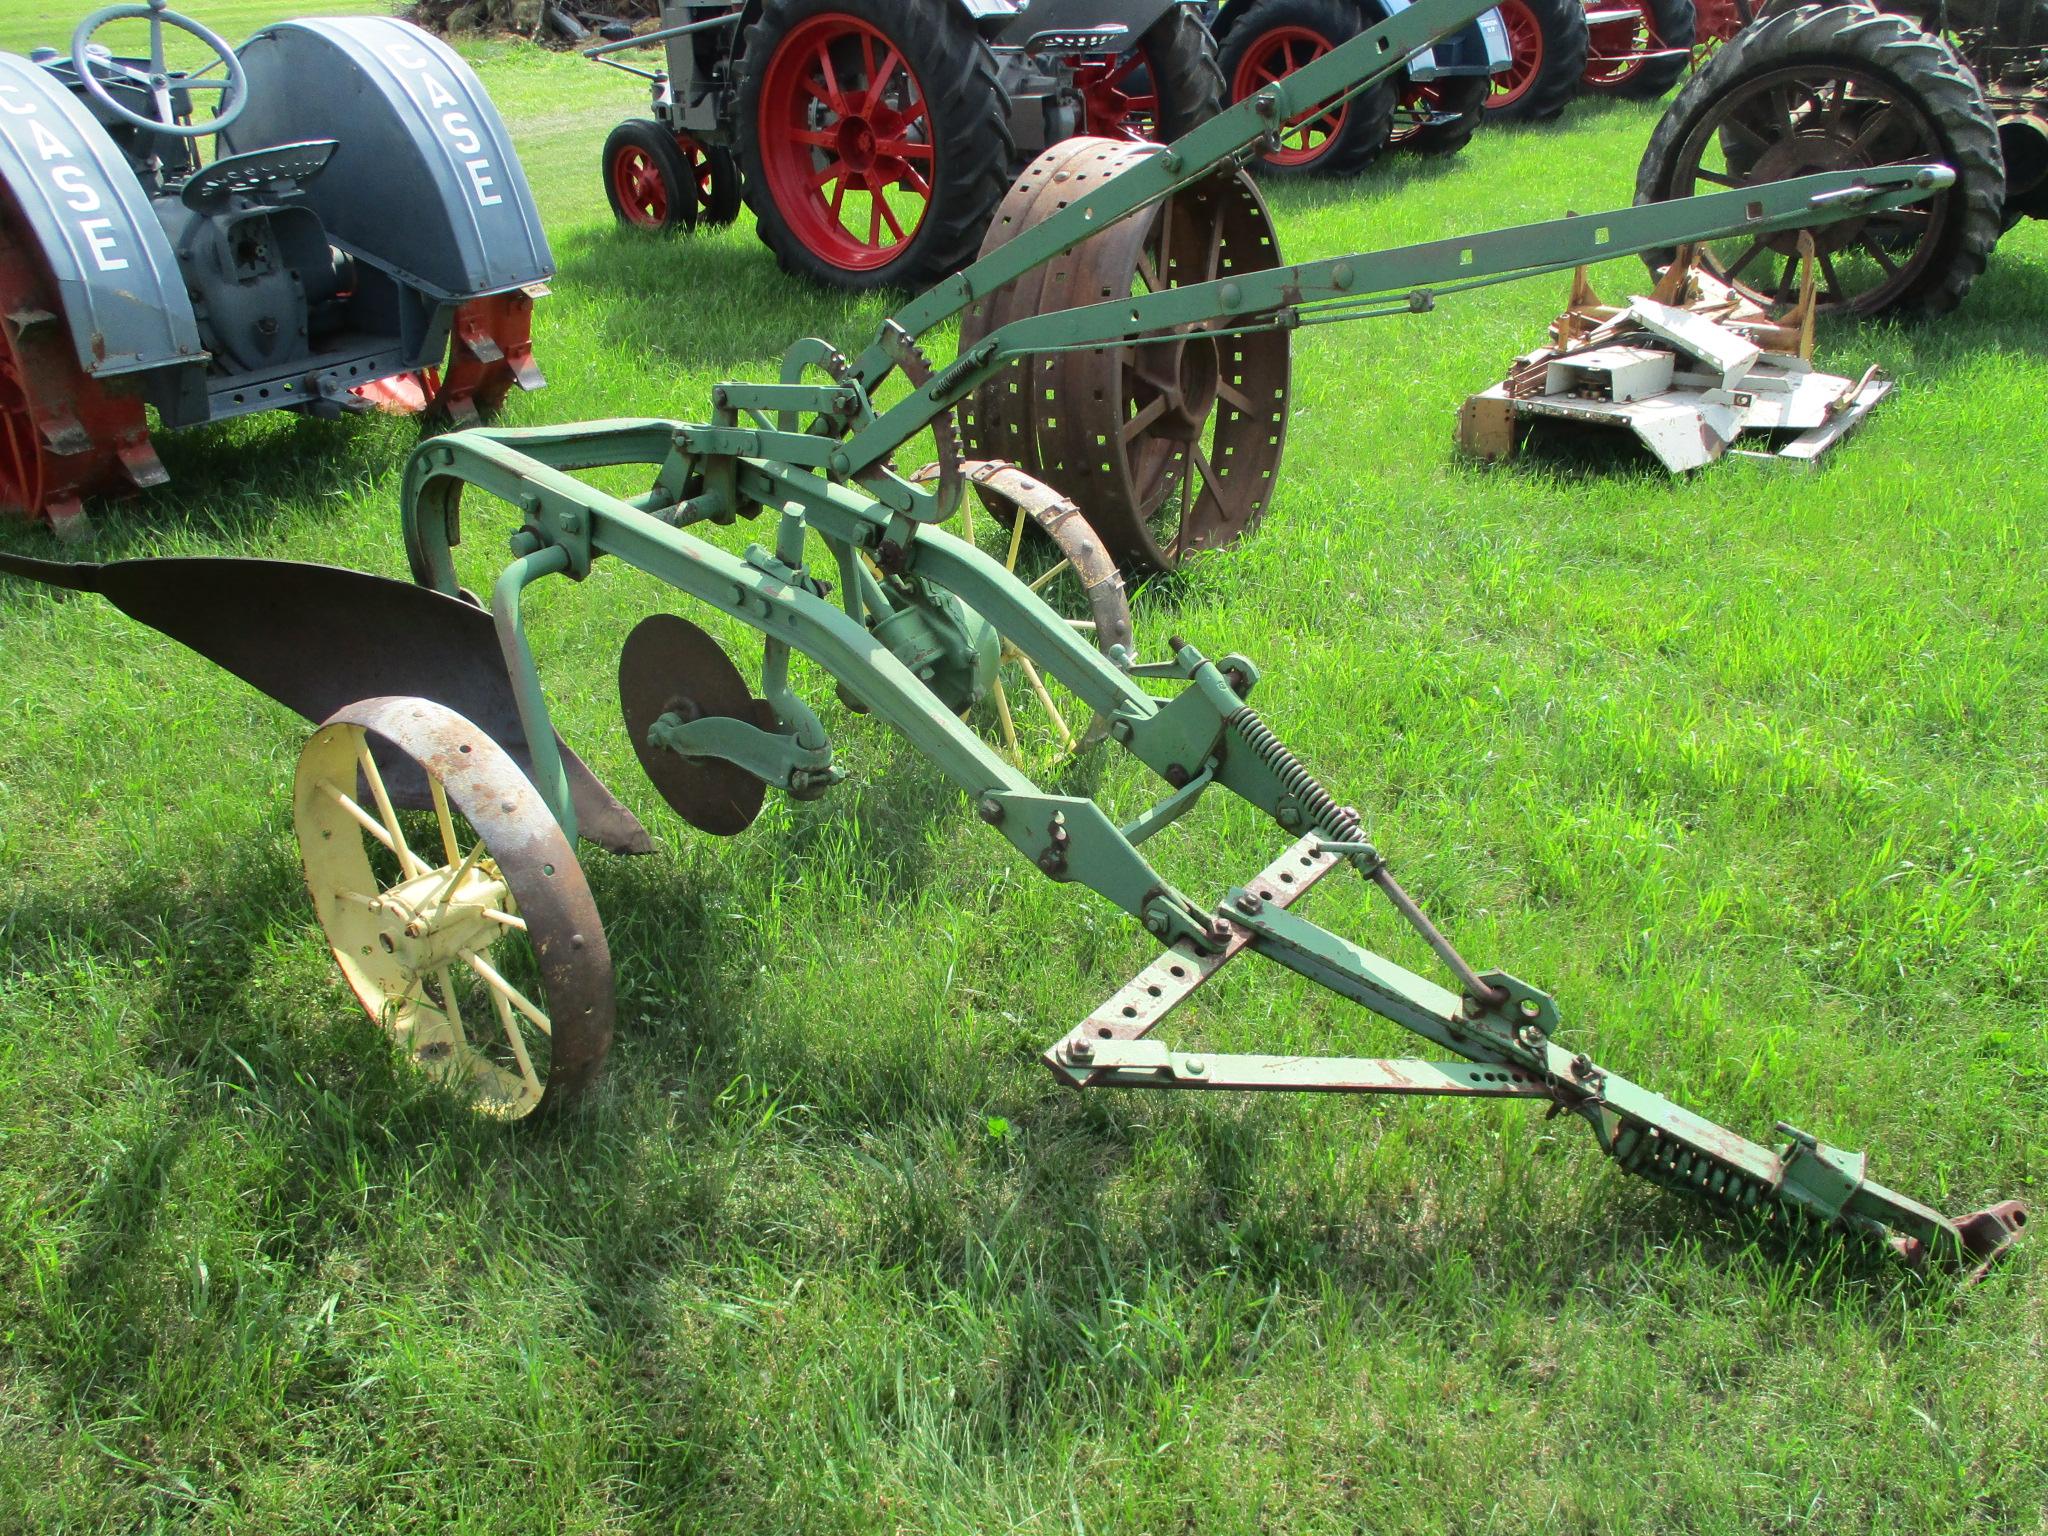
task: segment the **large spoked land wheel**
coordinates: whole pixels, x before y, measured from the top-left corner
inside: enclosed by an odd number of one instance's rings
[[[1588,16],[1590,53],[1580,83],[1585,90],[1633,99],[1655,100],[1668,92],[1689,69],[1696,28],[1694,0],[1592,0]]]
[[[1143,142],[1170,142],[1221,112],[1227,102],[1213,38],[1193,8],[1176,3],[1144,32],[1136,45],[1117,57],[1088,57],[1072,60],[1073,83],[1082,100],[1083,132],[1092,136]]]
[[[82,537],[88,529],[82,498],[162,483],[167,477],[150,445],[143,402],[138,395],[112,393],[80,367],[57,294],[17,205],[0,191],[0,511],[46,522],[62,537]]]
[[[1148,341],[1029,357],[1004,370],[963,402],[963,430],[975,457],[1008,460],[1077,503],[1128,577],[1175,568],[1190,551],[1225,546],[1258,523],[1270,506],[1285,438],[1290,372],[1287,332],[1220,335],[1230,324],[1222,318],[1176,328]],[[1270,217],[1250,177],[1237,173],[1211,177],[1113,225],[968,307],[961,322],[961,347],[1022,316],[1270,268],[1282,259]],[[984,255],[1157,148],[1076,137],[1046,150],[1019,177],[984,241]]]
[[[1580,0],[1503,0],[1499,8],[1508,36],[1511,61],[1507,70],[1495,76],[1486,108],[1497,120],[1534,123],[1555,120],[1576,95],[1586,66],[1590,46],[1586,12]]]
[[[428,700],[387,696],[350,705],[329,717],[302,750],[294,790],[294,818],[310,895],[335,958],[362,1007],[423,1068],[469,1096],[479,1112],[513,1120],[570,1102],[594,1078],[611,1040],[614,1006],[611,959],[592,897],[572,848],[533,786],[505,751],[463,717]],[[434,810],[401,815],[393,806],[378,759],[408,758],[427,777]]]
[[[1133,624],[1123,579],[1111,555],[1075,503],[1010,463],[969,459],[960,467],[992,518],[977,519],[970,501],[962,503],[962,533],[1028,584],[1079,635],[1110,657],[1120,646],[1127,658],[1135,651]],[[996,677],[983,709],[1006,756],[1027,770],[1048,767],[1102,741],[1110,724],[1003,637]]]
[[[967,265],[1006,184],[1014,150],[995,60],[958,4],[899,0],[767,0],[743,42],[739,100],[745,197],[756,215],[758,232],[785,269],[844,289],[926,285]]]
[[[1350,40],[1361,28],[1358,10],[1344,0],[1256,0],[1227,33],[1220,55],[1231,103],[1242,101]],[[1280,177],[1310,175],[1347,176],[1363,171],[1387,146],[1395,111],[1396,87],[1386,82],[1342,105],[1311,108],[1282,125],[1253,163],[1261,173]]]
[[[1484,119],[1492,81],[1484,75],[1446,76],[1423,82],[1404,76],[1397,96],[1389,145],[1423,156],[1439,156],[1458,153],[1471,139]]]
[[[1996,125],[1974,78],[1944,41],[1897,17],[1855,5],[1804,7],[1765,18],[1741,30],[1684,88],[1656,127],[1638,172],[1636,202],[1652,202],[1808,174],[1899,163],[1940,162],[1956,170],[1955,185],[1918,204],[1819,226],[1812,231],[1821,309],[1867,316],[1896,311],[1932,316],[1955,308],[1983,268],[2002,230],[2003,176]],[[1706,267],[1767,303],[1785,304],[1798,296],[1800,284],[1799,231],[1715,241],[1700,252]]]

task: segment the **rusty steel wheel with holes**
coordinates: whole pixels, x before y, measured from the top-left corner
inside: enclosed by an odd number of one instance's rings
[[[354,703],[330,716],[302,749],[294,789],[294,819],[309,891],[336,962],[362,1007],[421,1067],[468,1096],[476,1110],[497,1118],[516,1119],[569,1103],[593,1079],[611,1041],[614,1006],[611,959],[595,904],[571,846],[533,785],[501,747],[463,717],[424,698],[384,697]],[[433,811],[400,815],[384,782],[395,753],[426,775]]]
[[[1289,339],[1285,331],[1229,336],[1221,320],[1178,328],[1155,342],[1078,350],[1022,360],[981,387],[963,405],[963,429],[975,457],[1008,460],[1077,503],[1127,576],[1172,569],[1191,551],[1225,546],[1257,524],[1270,506],[1284,443],[1290,375]],[[1252,179],[1238,172],[1205,180],[1107,229],[967,308],[960,327],[963,350],[993,329],[1024,316],[1272,267],[1281,261],[1270,218]],[[983,245],[984,255],[1157,148],[1076,137],[1046,151],[1026,169],[1005,199]]]

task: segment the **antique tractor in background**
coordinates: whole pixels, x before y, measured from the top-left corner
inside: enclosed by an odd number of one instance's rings
[[[405,473],[402,528],[414,581],[270,559],[180,558],[69,566],[0,554],[0,573],[102,594],[318,722],[298,764],[292,811],[313,906],[349,989],[400,1048],[487,1113],[517,1119],[567,1103],[592,1080],[613,1037],[612,958],[575,844],[646,853],[648,833],[557,736],[521,612],[543,586],[564,599],[621,566],[645,573],[760,650],[751,677],[712,633],[662,606],[624,638],[615,675],[627,739],[664,801],[700,831],[731,836],[756,820],[768,789],[816,800],[847,779],[832,736],[886,723],[961,794],[964,806],[1044,878],[1085,888],[1156,940],[1161,954],[1046,1048],[1054,1080],[1077,1090],[1288,1091],[1519,1099],[1580,1120],[1620,1168],[1773,1229],[1831,1229],[1879,1240],[1907,1261],[1981,1268],[2010,1246],[2028,1217],[2017,1200],[1950,1217],[1868,1179],[1866,1158],[1784,1125],[1777,1145],[1757,1144],[1629,1081],[1573,1046],[1557,999],[1505,969],[1476,969],[1403,888],[1362,822],[1288,748],[1250,697],[1269,688],[1253,660],[1172,638],[1164,655],[1139,661],[1119,578],[1081,507],[1032,471],[1034,437],[1019,423],[1020,464],[962,460],[953,409],[975,393],[1037,392],[1045,363],[1080,350],[1132,359],[1154,393],[1067,397],[1105,439],[1142,413],[1244,419],[1276,445],[1284,432],[1288,335],[1302,325],[1430,311],[1441,295],[1650,248],[1873,219],[1941,192],[1953,175],[1934,163],[1837,172],[1392,249],[1284,265],[1272,238],[1231,240],[1262,212],[1237,162],[1279,126],[1387,83],[1414,52],[1477,18],[1485,0],[1420,0],[1162,148],[1088,137],[1056,143],[1027,167],[981,259],[908,304],[852,359],[815,337],[792,344],[775,381],[719,384],[707,418],[451,433],[417,449]],[[1226,965],[1250,953],[1431,1043],[1443,1059],[1381,1058],[1174,1048],[1156,1035],[1171,1013]],[[1287,843],[1263,868],[1206,897],[1146,855],[1145,845],[1214,793],[1270,819]],[[1440,983],[1297,915],[1300,899],[1342,866],[1366,881]],[[1027,773],[1041,725],[1047,766],[1090,741],[1126,750],[1157,779],[1157,801],[1120,809]],[[1219,427],[1191,438],[1184,467],[1157,453],[1136,469],[1197,499],[1236,445]],[[1074,281],[1123,266],[1089,253],[1102,240],[1134,245],[1154,280],[1141,292]],[[506,552],[486,609],[466,592],[499,563],[458,570],[464,539]],[[973,323],[955,358],[934,370],[919,342],[963,314]],[[579,475],[626,466],[643,467],[645,491],[615,494]],[[901,474],[895,456],[928,430],[939,448],[929,473]],[[1238,361],[1251,338],[1278,339],[1263,376]],[[1036,572],[1017,563],[1033,526],[1052,542]],[[969,489],[990,498],[989,547],[978,543]],[[743,518],[761,529],[750,544],[713,536]]]
[[[494,407],[512,385],[539,386],[528,339],[532,293],[554,268],[537,213],[502,122],[473,73],[449,48],[410,25],[381,17],[292,21],[265,28],[236,50],[202,25],[153,1],[98,10],[78,24],[68,58],[44,48],[29,59],[0,52],[0,509],[46,520],[64,534],[84,531],[83,497],[161,483],[166,475],[150,444],[145,406],[172,429],[279,407],[326,414],[378,402],[435,409],[463,423]],[[146,22],[146,48],[117,56],[98,40],[112,26]]]
[[[1653,133],[1638,173],[1639,202],[1684,196],[1697,189],[1747,186],[1809,171],[1938,160],[1955,170],[1955,185],[1927,203],[1815,231],[1822,309],[1862,314],[1943,314],[1961,302],[2003,232],[2023,217],[2048,216],[2048,5],[2041,0],[1953,0],[1931,17],[1914,7],[1896,13],[1861,4],[1761,8],[1687,83]],[[1796,290],[1800,257],[1795,244],[1771,236],[1712,244],[1699,255],[1706,268],[1769,302],[1781,303]]]
[[[586,54],[649,79],[653,116],[621,123],[603,146],[602,169],[608,200],[620,221],[667,230],[732,221],[744,200],[784,269],[839,287],[920,286],[956,271],[970,260],[999,200],[1023,162],[1050,144],[1082,133],[1137,141],[1175,138],[1220,111],[1224,97],[1212,43],[1193,5],[1176,0],[876,0],[846,8],[835,0],[663,0],[661,28],[635,37],[625,30]],[[620,52],[657,44],[665,46],[666,68],[649,71],[622,62]]]
[[[1252,163],[1262,175],[1352,175],[1366,167],[1390,146],[1426,155],[1447,155],[1462,149],[1481,122],[1495,75],[1511,65],[1510,41],[1500,10],[1487,10],[1472,23],[1411,56],[1392,80],[1347,102],[1282,126]],[[1407,6],[1411,0],[1224,0],[1211,21],[1231,102],[1246,98]]]

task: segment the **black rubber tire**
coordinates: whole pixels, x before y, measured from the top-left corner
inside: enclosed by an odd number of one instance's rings
[[[1687,52],[1645,60],[1640,69],[1626,79],[1605,89],[1603,93],[1627,99],[1658,100],[1668,93],[1686,73],[1690,63],[1690,51],[1698,27],[1694,0],[1644,0],[1656,43],[1661,47],[1683,49]],[[1603,88],[1589,86],[1599,93]]]
[[[1440,157],[1457,153],[1467,145],[1486,117],[1485,103],[1491,87],[1490,77],[1483,75],[1443,77],[1433,83],[1439,93],[1441,111],[1457,114],[1447,120],[1419,127],[1401,136],[1398,119],[1391,147],[1426,157]]]
[[[712,226],[725,226],[735,221],[743,205],[742,177],[737,157],[724,146],[707,146],[704,151],[711,170],[711,189],[709,197],[699,208],[698,219],[701,224]]]
[[[1578,93],[1589,50],[1589,37],[1583,0],[1515,0],[1530,12],[1543,38],[1544,50],[1538,73],[1525,92],[1512,103],[1496,106],[1489,101],[1488,112],[1499,122],[1545,123],[1557,119]]]
[[[1685,85],[1655,128],[1638,171],[1635,201],[1640,204],[1684,195],[1691,189],[1674,189],[1678,157],[1688,137],[1724,96],[1754,78],[1800,64],[1854,66],[1915,101],[1939,137],[1940,159],[1956,171],[1957,183],[1930,203],[1947,203],[1946,220],[1934,258],[1906,291],[1879,307],[1848,306],[1856,314],[1898,313],[1929,318],[1954,309],[1983,270],[2003,228],[2003,168],[1996,127],[1977,81],[1945,42],[1903,19],[1861,4],[1805,6],[1771,15],[1743,29]],[[1644,254],[1653,270],[1670,259],[1668,251]]]
[[[1313,33],[1334,49],[1363,30],[1358,8],[1347,0],[1256,0],[1237,16],[1221,48],[1219,78],[1226,91],[1236,92],[1237,74],[1277,30],[1298,28]],[[1358,175],[1384,152],[1392,129],[1396,92],[1392,83],[1384,83],[1347,103],[1342,124],[1312,160],[1291,163],[1276,161],[1261,153],[1248,166],[1260,177],[1279,180],[1313,176],[1339,178]]]
[[[1229,101],[1215,41],[1195,8],[1176,3],[1139,38],[1159,103],[1159,132],[1168,143],[1221,113]]]
[[[617,125],[607,137],[601,153],[601,173],[610,206],[619,223],[663,232],[688,231],[697,223],[698,203],[694,174],[669,129],[649,119],[629,119]],[[659,219],[650,219],[647,213],[631,210],[618,184],[615,163],[620,157],[635,153],[642,155],[660,177],[665,195],[665,211]]]
[[[739,61],[738,120],[745,201],[755,214],[758,234],[784,270],[828,286],[854,291],[925,287],[971,263],[995,207],[1008,188],[1017,152],[1008,124],[1009,105],[995,59],[960,5],[909,0],[826,0],[765,0],[756,22],[745,31]],[[894,258],[878,266],[855,268],[833,263],[798,236],[773,197],[764,168],[759,123],[764,82],[778,46],[798,24],[822,14],[850,14],[886,35],[921,85],[931,117],[934,148],[932,195],[921,225]]]

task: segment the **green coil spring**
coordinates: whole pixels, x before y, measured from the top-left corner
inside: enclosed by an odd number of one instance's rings
[[[1693,1195],[1727,1210],[1786,1230],[1803,1230],[1831,1224],[1807,1208],[1777,1198],[1773,1187],[1667,1134],[1657,1127],[1630,1121],[1616,1136],[1611,1154],[1624,1169],[1663,1187]]]
[[[1286,792],[1300,804],[1309,822],[1335,841],[1362,842],[1362,824],[1354,813],[1340,806],[1318,780],[1281,741],[1249,705],[1242,705],[1225,720],[1274,772]],[[1372,854],[1365,862],[1377,864],[1377,854]]]

